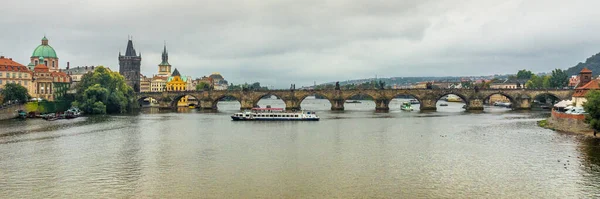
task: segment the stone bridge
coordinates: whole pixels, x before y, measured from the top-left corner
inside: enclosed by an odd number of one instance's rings
[[[249,109],[256,106],[259,100],[264,97],[273,95],[283,100],[286,105],[286,110],[301,110],[300,104],[307,96],[320,96],[328,100],[331,104],[331,110],[344,110],[344,104],[346,100],[358,95],[363,95],[370,96],[374,101],[376,105],[376,110],[384,111],[389,110],[389,104],[391,100],[399,96],[410,96],[418,100],[420,104],[420,110],[436,110],[436,102],[448,94],[453,94],[461,98],[466,104],[467,110],[483,110],[483,104],[486,99],[495,94],[503,95],[511,101],[513,109],[530,109],[532,100],[543,95],[548,95],[553,96],[561,100],[570,99],[574,90],[521,89],[483,89],[479,90],[469,89],[387,89],[383,90],[373,89],[354,89],[352,90],[277,90],[255,91],[219,91],[215,90],[209,91],[182,91],[160,92],[151,92],[137,93],[137,99],[142,100],[146,98],[155,98],[159,103],[161,108],[176,108],[178,100],[182,97],[187,95],[198,99],[199,103],[201,109],[217,109],[217,103],[222,99],[226,97],[234,97],[241,105],[241,109]]]

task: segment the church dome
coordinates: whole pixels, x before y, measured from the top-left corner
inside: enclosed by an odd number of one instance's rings
[[[40,45],[36,48],[35,49],[32,55],[32,57],[36,57],[53,58],[58,58],[54,49],[49,45],[48,44],[48,40],[45,36],[42,40],[42,44]]]

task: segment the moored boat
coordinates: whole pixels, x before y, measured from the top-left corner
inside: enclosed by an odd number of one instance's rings
[[[354,100],[352,101],[347,101],[344,103],[362,103],[360,101]]]
[[[401,110],[408,111],[412,111],[413,109],[410,102],[403,102],[403,104],[401,106]]]
[[[445,103],[441,103],[440,106],[447,106],[449,105]]]
[[[253,121],[251,120],[263,121],[319,121],[320,118],[316,115],[316,112],[312,111],[287,112],[285,112],[283,108],[253,108],[253,109],[233,114],[231,117],[233,121]]]
[[[419,101],[415,99],[411,99],[409,102],[411,103],[409,104],[419,104]]]

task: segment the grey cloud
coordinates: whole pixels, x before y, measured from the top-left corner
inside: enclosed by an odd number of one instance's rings
[[[143,56],[142,73],[148,76],[156,72],[164,39],[166,40],[170,54],[170,63],[184,74],[196,77],[218,71],[233,83],[260,81],[264,84],[286,89],[291,82],[301,85],[376,76],[485,75],[497,73],[513,73],[519,69],[528,68],[538,72],[569,67],[599,51],[600,38],[596,36],[600,28],[600,15],[596,10],[600,2],[589,0],[560,1],[478,0],[453,1],[433,0],[386,1],[382,0],[328,1],[308,0],[304,1],[280,0],[219,1],[213,0],[196,1],[120,0],[67,0],[61,1],[22,0],[3,2],[0,12],[4,14],[0,21],[1,27],[10,27],[0,32],[0,53],[26,65],[33,49],[38,45],[43,34],[47,34],[51,44],[57,51],[62,67],[68,61],[73,65],[105,65],[118,69],[117,54],[125,48],[127,36],[133,34],[135,47]],[[34,12],[42,7],[48,12]]]

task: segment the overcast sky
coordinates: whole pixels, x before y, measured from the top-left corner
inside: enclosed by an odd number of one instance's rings
[[[118,53],[125,50],[128,35],[132,35],[136,50],[142,53],[142,74],[149,76],[157,72],[165,39],[169,52],[169,62],[184,75],[196,77],[218,71],[233,84],[259,81],[263,84],[284,88],[295,82],[297,87],[333,81],[373,77],[416,76],[482,75],[513,73],[524,68],[537,72],[545,72],[555,68],[567,68],[600,51],[600,1],[596,0],[398,0],[365,0],[361,1],[341,0],[168,0],[62,0],[58,1],[36,0],[6,0],[0,7],[0,53],[27,66],[31,53],[45,33],[58,55],[63,69],[68,61],[73,65],[104,65],[118,70]]]

